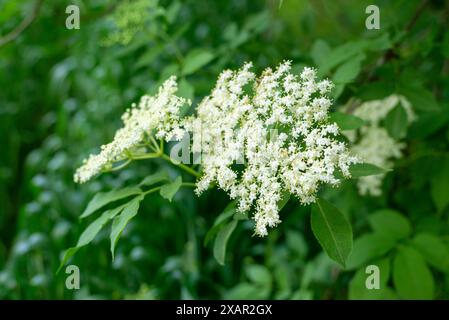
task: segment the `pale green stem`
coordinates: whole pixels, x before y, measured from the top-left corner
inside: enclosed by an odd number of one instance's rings
[[[167,161],[183,170],[198,179],[201,175],[200,173],[188,166],[181,163],[177,163],[173,162],[169,156],[164,153],[164,143],[162,139],[158,144],[155,139],[151,135],[150,139],[153,146],[149,146],[156,152],[137,155],[135,154],[127,153],[128,159],[122,164],[109,170],[104,171],[106,172],[119,170],[125,167],[133,160],[139,160],[157,158],[161,158]]]
[[[188,173],[198,178],[201,176],[200,173],[199,173],[191,168],[181,163],[174,163],[171,158],[167,155],[162,153],[161,158],[177,166]]]
[[[159,158],[160,156],[160,154],[158,153],[146,153],[148,154],[136,155],[132,155],[131,159],[134,160],[139,160],[155,158]]]
[[[155,151],[159,151],[159,145],[156,140],[155,140],[153,136],[150,136],[150,139],[153,144],[154,149]]]
[[[153,193],[159,191],[162,187],[163,186],[159,186],[154,188],[153,188],[143,192],[142,195],[146,196],[145,195]],[[194,188],[196,187],[195,183],[187,182],[185,182],[181,184],[181,187],[185,187]]]
[[[108,172],[117,171],[122,169],[128,165],[130,162],[131,164],[131,159],[126,160],[124,163],[123,163],[119,165],[108,170],[105,170]]]

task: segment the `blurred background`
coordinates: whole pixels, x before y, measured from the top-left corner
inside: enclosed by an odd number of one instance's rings
[[[0,299],[219,299],[223,298],[288,299],[388,299],[405,298],[447,299],[449,295],[449,159],[448,155],[449,133],[449,2],[444,0],[420,1],[229,0],[217,1],[180,0],[88,1],[0,0]],[[197,198],[191,190],[182,190],[171,203],[155,195],[146,198],[136,218],[127,226],[117,247],[115,261],[110,258],[108,232],[101,232],[92,244],[80,250],[71,262],[80,268],[80,290],[66,290],[64,272],[56,273],[64,250],[74,245],[87,222],[77,219],[94,193],[134,182],[166,165],[157,161],[136,162],[121,172],[104,175],[85,185],[75,185],[72,174],[87,155],[98,151],[98,146],[109,141],[120,124],[120,115],[143,94],[152,92],[173,73],[179,76],[180,94],[197,102],[211,90],[220,71],[226,68],[237,68],[247,61],[253,61],[257,72],[286,59],[292,60],[296,72],[306,65],[317,68],[321,76],[331,77],[337,84],[333,94],[336,110],[355,97],[361,101],[381,99],[399,90],[411,102],[417,117],[403,138],[407,145],[404,154],[384,180],[380,196],[360,196],[353,181],[345,182],[339,189],[324,189],[323,194],[351,219],[360,262],[343,270],[325,255],[310,230],[309,209],[292,198],[281,213],[282,224],[265,238],[253,237],[251,221],[241,222],[229,241],[225,266],[220,266],[213,257],[211,245],[203,246],[205,235],[228,202],[227,195],[215,189]],[[391,245],[383,246],[373,239],[369,215],[385,208],[399,212],[411,229]],[[364,262],[380,261],[387,274],[382,280],[382,291],[364,292]],[[365,8],[374,3],[380,8],[380,30],[367,30]],[[73,4],[80,8],[80,29],[66,29],[66,7]],[[404,247],[414,251],[396,258]]]

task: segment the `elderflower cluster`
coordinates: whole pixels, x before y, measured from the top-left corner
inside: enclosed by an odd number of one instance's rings
[[[109,45],[120,44],[125,45],[130,43],[136,35],[139,32],[145,29],[146,25],[150,22],[154,22],[155,18],[163,12],[158,6],[158,0],[125,0],[120,2],[111,17],[111,23],[115,28],[103,41],[105,45]]]
[[[326,95],[333,85],[327,80],[317,82],[315,69],[305,68],[299,77],[290,73],[290,62],[284,62],[274,70],[267,68],[258,79],[250,70],[251,64],[246,64],[238,71],[226,70],[220,75],[215,87],[210,95],[203,99],[197,108],[197,115],[186,120],[185,125],[186,129],[193,132],[194,137],[200,136],[199,142],[194,143],[191,151],[202,153],[203,174],[197,183],[198,195],[213,184],[226,191],[230,197],[237,200],[239,211],[255,210],[254,219],[256,223],[255,233],[260,236],[267,235],[267,227],[273,227],[280,222],[278,204],[282,196],[286,192],[296,196],[304,205],[314,202],[319,186],[324,183],[335,185],[340,181],[334,176],[338,168],[347,178],[349,165],[358,162],[357,158],[350,155],[344,143],[336,139],[339,132],[337,125],[328,121],[328,110],[332,102]]]
[[[349,178],[349,166],[359,160],[350,154],[345,144],[337,139],[340,132],[336,124],[329,121],[327,113],[332,101],[326,95],[333,86],[329,80],[317,81],[315,69],[305,68],[299,76],[290,73],[290,62],[284,62],[274,70],[267,68],[259,78],[250,70],[251,64],[247,63],[239,70],[222,72],[212,92],[199,103],[196,115],[180,119],[179,108],[190,101],[176,96],[177,86],[174,76],[164,83],[156,96],[145,96],[123,115],[124,127],[118,130],[112,142],[103,146],[99,154],[90,156],[77,171],[74,178],[79,183],[85,182],[104,169],[110,169],[114,162],[132,158],[132,154],[152,136],[168,141],[173,138],[181,140],[187,131],[193,133],[192,152],[201,156],[201,175],[196,184],[196,193],[200,194],[212,185],[216,185],[237,201],[239,211],[254,211],[255,233],[260,236],[267,235],[267,228],[276,226],[280,221],[278,204],[287,193],[297,197],[302,204],[314,203],[320,184],[338,185],[339,180],[336,176],[337,171]]]
[[[128,153],[142,144],[147,137],[154,134],[156,138],[167,140],[174,138],[178,140],[183,137],[184,131],[181,127],[181,121],[179,115],[179,108],[190,101],[176,96],[177,86],[176,77],[173,76],[165,81],[155,96],[144,95],[138,104],[133,104],[131,108],[126,111],[122,117],[124,126],[116,132],[113,141],[108,144],[101,146],[100,154],[90,155],[88,159],[84,160],[84,164],[77,170],[74,176],[74,182],[83,183],[89,180],[103,170],[111,167],[114,162],[126,159]]]
[[[354,115],[364,120],[366,125],[360,128],[359,132],[352,131],[344,133],[353,144],[351,150],[364,161],[371,163],[383,168],[391,168],[394,160],[402,157],[402,150],[406,145],[404,143],[392,138],[388,133],[386,129],[382,127],[382,121],[392,109],[400,103],[406,112],[409,124],[416,119],[410,104],[403,96],[397,95],[392,95],[383,99],[370,101],[363,103],[354,111]],[[384,174],[362,177],[358,181],[357,185],[360,195],[366,195],[378,196],[382,193],[381,188],[382,182],[385,176]]]

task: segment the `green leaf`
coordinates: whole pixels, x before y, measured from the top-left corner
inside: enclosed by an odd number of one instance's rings
[[[376,233],[369,233],[364,235],[363,235],[355,240],[354,243],[353,249],[347,261],[347,269],[351,269],[358,268],[363,266],[374,259],[384,256],[388,252],[394,247],[396,243],[395,239],[389,237],[382,234]]]
[[[193,73],[201,68],[207,64],[215,58],[215,55],[210,51],[206,49],[195,49],[191,51],[190,51],[186,57],[185,58],[184,64],[182,70],[182,74],[185,76]]]
[[[369,222],[374,231],[380,234],[396,239],[400,239],[407,238],[411,233],[411,225],[408,219],[401,214],[397,211],[390,209],[384,209],[375,212],[368,217]]]
[[[81,218],[86,218],[97,210],[108,204],[112,202],[132,196],[138,194],[142,192],[140,188],[136,187],[127,187],[121,189],[113,190],[109,192],[102,193],[97,193],[94,197],[88,204],[86,208],[80,217]]]
[[[159,183],[159,182],[168,181],[169,179],[168,173],[165,171],[160,171],[158,172],[153,174],[146,177],[140,182],[139,186],[150,186]]]
[[[163,52],[166,45],[164,42],[163,44],[159,44],[149,49],[144,53],[143,53],[137,61],[134,66],[135,69],[138,69],[142,67],[150,67],[150,64]]]
[[[388,96],[394,93],[394,83],[385,81],[378,81],[374,82],[360,86],[356,92],[356,96],[363,101],[377,100]]]
[[[288,202],[291,196],[291,194],[289,192],[285,191],[283,191],[281,195],[281,199],[279,200],[277,205],[278,207],[278,211],[281,211]]]
[[[182,177],[180,176],[178,176],[175,181],[172,182],[168,184],[162,186],[160,190],[160,194],[163,198],[167,199],[171,202],[174,196],[180,188],[182,184]]]
[[[272,277],[270,272],[265,266],[252,264],[254,265],[248,265],[245,270],[248,277],[251,281],[252,282],[263,287],[267,288],[271,288],[272,281]]]
[[[412,242],[413,246],[420,252],[426,261],[428,263],[442,272],[449,273],[449,249],[442,240],[438,237],[432,234],[426,233],[421,233],[414,238]]]
[[[319,67],[323,64],[331,50],[331,49],[325,40],[317,39],[312,46],[311,51],[311,56],[316,66]]]
[[[98,218],[91,223],[84,231],[80,236],[76,246],[81,247],[86,245],[91,242],[98,233],[108,221],[112,219],[118,214],[122,211],[125,206],[126,205],[122,205],[122,206],[109,210],[105,212]]]
[[[421,86],[414,85],[412,86],[400,86],[398,89],[398,93],[404,95],[409,101],[416,110],[427,111],[437,111],[441,109],[433,94],[428,90]]]
[[[256,34],[260,33],[266,30],[270,25],[271,19],[271,15],[269,11],[270,10],[264,10],[249,16],[248,17],[245,22],[242,28],[243,31],[252,32],[250,33]]]
[[[354,130],[359,128],[365,124],[364,120],[363,120],[358,117],[353,115],[340,112],[332,112],[330,116],[330,122],[334,122],[338,125],[341,130]]]
[[[114,258],[115,247],[124,229],[128,223],[138,212],[141,200],[145,197],[142,196],[136,197],[128,203],[126,205],[120,215],[114,218],[112,225],[110,236],[110,248],[113,260]]]
[[[393,282],[397,291],[399,296],[404,299],[433,299],[435,286],[433,277],[424,260],[420,253],[410,247],[400,247],[394,260],[393,273]]]
[[[432,199],[435,204],[437,211],[441,212],[448,206],[449,202],[449,159],[445,159],[440,165],[437,173],[432,177],[430,185],[431,186],[430,191]]]
[[[99,217],[90,224],[83,232],[80,236],[76,246],[67,249],[63,257],[60,265],[58,269],[58,272],[67,262],[81,247],[85,246],[91,242],[108,221],[114,218],[126,206],[123,205],[116,208],[106,211]]]
[[[203,245],[206,246],[218,232],[220,229],[235,213],[236,201],[231,201],[233,202],[229,203],[222,213],[218,216],[214,222],[213,226],[210,228],[205,237]]]
[[[374,175],[383,174],[389,171],[389,170],[384,169],[377,166],[373,164],[367,163],[355,163],[357,164],[352,164],[349,169],[352,178],[356,178],[365,176],[369,176]]]
[[[365,55],[360,55],[354,58],[353,58],[339,66],[333,76],[333,79],[334,83],[341,84],[347,83],[351,82],[357,77],[361,70],[361,62],[365,59]]]
[[[184,78],[182,78],[179,82],[178,86],[178,90],[177,94],[181,97],[192,100],[194,97],[194,87]]]
[[[397,299],[397,296],[393,290],[387,286],[388,281],[390,276],[390,262],[388,258],[373,262],[379,269],[379,285],[380,285],[379,289],[368,289],[366,285],[366,280],[370,274],[366,272],[366,267],[364,266],[360,269],[357,272],[352,279],[349,284],[349,288],[348,297],[351,300],[392,300]]]
[[[388,49],[391,48],[393,44],[388,33],[383,33],[383,34],[376,38],[375,38],[368,40],[367,45],[367,49],[374,51],[383,51]]]
[[[435,133],[446,125],[449,121],[449,112],[446,110],[442,110],[435,112],[427,112],[419,116],[417,120],[412,123],[409,130],[409,134],[410,138],[417,139],[423,139],[428,137]]]
[[[332,69],[338,65],[364,52],[367,45],[367,42],[363,40],[359,41],[348,42],[331,50],[331,51],[326,57],[321,66],[319,70],[319,76],[324,75],[328,73]]]
[[[64,254],[60,264],[58,268],[56,273],[59,273],[62,268],[72,256],[76,254],[76,252],[81,248],[79,247],[71,247],[66,250]]]
[[[224,265],[225,259],[226,249],[228,241],[231,235],[235,229],[237,225],[238,221],[237,220],[233,220],[223,226],[218,233],[214,243],[213,252],[215,258],[219,264]]]
[[[258,286],[253,284],[244,282],[239,284],[233,288],[228,291],[225,295],[225,299],[230,300],[259,300],[268,299],[270,291],[266,289],[262,289]]]
[[[390,111],[387,115],[385,119],[385,127],[391,137],[397,139],[403,138],[406,135],[408,122],[407,118],[407,114],[405,110],[400,103]]]
[[[343,214],[336,208],[328,202],[323,199],[318,199],[312,208],[311,219],[311,225],[313,233],[329,257],[339,263],[344,267],[348,257],[352,249],[352,230],[350,225]]]

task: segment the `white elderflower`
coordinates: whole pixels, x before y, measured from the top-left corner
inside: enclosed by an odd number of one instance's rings
[[[357,140],[357,132],[343,132],[354,145],[350,149],[364,161],[371,163],[383,168],[390,168],[394,165],[392,160],[402,158],[402,150],[406,147],[405,143],[393,139],[388,133],[386,129],[381,126],[381,122],[394,107],[400,103],[406,112],[409,124],[416,118],[410,104],[405,97],[398,95],[392,95],[383,99],[365,102],[355,109],[354,114],[365,121],[366,125],[361,128],[358,133],[359,138]],[[381,186],[385,175],[383,174],[359,178],[357,185],[360,195],[368,195],[377,196],[381,195]]]
[[[280,222],[278,204],[284,192],[288,192],[298,197],[301,203],[306,204],[314,202],[319,186],[324,183],[335,185],[340,181],[334,175],[338,168],[345,176],[349,176],[349,165],[358,161],[350,155],[344,143],[337,141],[336,136],[340,133],[337,125],[328,121],[328,110],[332,101],[325,95],[331,88],[331,83],[327,80],[317,82],[315,69],[305,68],[299,77],[290,73],[290,62],[284,62],[274,70],[267,68],[258,79],[250,70],[251,64],[247,63],[238,71],[224,71],[220,76],[211,94],[202,100],[197,109],[197,117],[193,116],[186,120],[186,129],[201,137],[201,143],[194,143],[193,152],[202,152],[202,175],[195,190],[199,194],[213,184],[224,190],[233,198],[237,199],[239,211],[255,210],[256,234],[262,236],[267,235],[267,227],[273,227]]]
[[[176,77],[173,76],[164,82],[155,96],[150,96],[146,95],[141,98],[138,105],[133,104],[131,108],[126,111],[122,117],[124,126],[117,131],[112,142],[108,144],[101,146],[101,152],[95,155],[91,155],[85,160],[83,165],[76,172],[74,176],[75,182],[84,183],[103,170],[111,167],[114,162],[123,160],[127,158],[126,152],[129,152],[143,142],[146,137],[154,134],[157,138],[166,140],[167,141],[172,138],[181,139],[184,131],[180,129],[180,124],[179,110],[182,105],[190,102],[175,95],[177,88]]]

